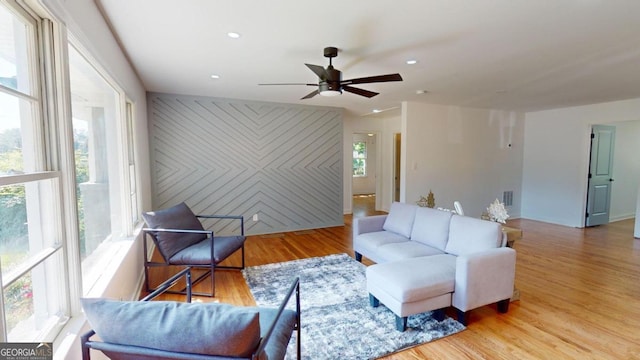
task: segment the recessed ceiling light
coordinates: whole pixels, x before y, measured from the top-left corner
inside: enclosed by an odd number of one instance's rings
[[[367,134],[369,137],[373,137],[375,135],[373,133],[369,133]]]
[[[418,90],[417,89],[416,94],[425,94],[429,92],[426,90]]]
[[[383,110],[377,109],[373,109],[372,112],[375,113],[379,113]]]
[[[418,61],[414,59],[410,59],[406,61],[406,64],[411,65],[416,64]]]
[[[228,37],[235,39],[240,38],[241,35],[238,33],[234,32],[230,32],[226,35],[228,35]]]
[[[220,77],[220,76],[216,74],[212,74],[210,77],[213,79],[219,79]]]

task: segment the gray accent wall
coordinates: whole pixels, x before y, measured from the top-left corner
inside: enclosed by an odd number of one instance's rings
[[[148,93],[148,99],[153,205],[153,209],[163,209],[185,201],[197,214],[236,214],[244,216],[246,234],[264,234],[343,225],[342,109],[179,95]],[[217,231],[229,232],[235,229],[235,225],[227,224]],[[255,214],[259,221],[252,221]]]

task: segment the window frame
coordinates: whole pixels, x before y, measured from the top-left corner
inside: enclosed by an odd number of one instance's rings
[[[130,169],[130,156],[135,156],[134,138],[129,139],[128,111],[128,104],[131,104],[131,125],[133,129],[134,115],[134,102],[129,99],[120,85],[106,72],[101,63],[94,58],[91,53],[72,32],[67,31],[67,46],[72,47],[105,82],[111,88],[117,93],[117,107],[115,111],[115,147],[117,151],[117,171],[118,175],[116,180],[120,189],[119,198],[119,233],[104,245],[94,257],[99,263],[98,268],[108,266],[109,260],[121,249],[116,240],[132,239],[135,234],[136,227],[140,222],[139,215],[136,223],[132,220],[134,216],[132,212],[131,197],[131,188],[139,189],[139,184],[137,173],[132,176]],[[79,238],[78,234],[78,267],[81,281],[84,285],[81,291],[81,296],[100,296],[100,276],[92,276],[89,282],[82,276],[82,264],[84,260],[80,258]],[[71,151],[71,165],[74,169],[73,187],[75,192],[75,162],[72,148]],[[69,142],[73,145],[73,134],[71,130]],[[72,118],[72,112],[70,108],[69,120]],[[136,194],[136,198],[140,204],[139,194]],[[73,91],[69,83],[69,92]],[[69,126],[72,130],[73,125],[69,122]],[[136,184],[129,184],[133,179]],[[67,63],[69,58],[67,53]]]
[[[29,87],[31,94],[26,94],[0,84],[0,92],[31,102],[38,124],[28,131],[34,131],[33,150],[37,160],[36,171],[26,174],[0,176],[0,186],[39,181],[54,181],[57,188],[55,210],[56,237],[59,241],[53,250],[44,253],[42,263],[56,254],[60,255],[55,274],[47,274],[47,285],[50,278],[60,279],[61,285],[56,290],[60,295],[60,309],[59,320],[51,330],[32,341],[61,342],[83,320],[79,298],[84,296],[79,234],[72,118],[68,47],[73,46],[115,91],[118,104],[114,110],[118,119],[115,132],[117,154],[109,154],[117,158],[119,188],[116,194],[119,198],[120,214],[117,238],[124,241],[115,241],[100,259],[104,271],[113,273],[118,263],[116,259],[124,256],[123,249],[131,247],[136,238],[140,223],[139,211],[141,204],[140,182],[136,164],[135,129],[135,102],[128,98],[125,91],[105,70],[101,62],[97,61],[82,43],[47,6],[39,2],[15,0],[0,0],[0,5],[31,19],[33,28],[29,36],[34,53],[29,55],[30,63],[34,65]],[[0,275],[0,341],[6,341],[5,306]],[[108,285],[109,275],[103,274],[97,281],[90,295],[102,296],[104,289]],[[31,269],[38,265],[30,263],[24,266]],[[21,275],[30,271],[21,269]]]
[[[54,65],[52,54],[44,50],[51,45],[49,23],[31,13],[15,1],[5,1],[0,5],[4,7],[26,25],[27,56],[29,80],[29,94],[5,86],[0,84],[0,92],[28,102],[31,113],[31,120],[26,130],[31,132],[30,144],[22,143],[22,150],[27,145],[31,148],[27,155],[33,158],[27,160],[23,152],[23,161],[29,161],[30,167],[24,166],[21,174],[4,175],[0,176],[0,186],[36,184],[50,180],[54,182],[53,187],[61,190],[62,172],[53,170],[51,158],[54,146],[48,145],[52,143],[51,126],[47,126],[47,107],[49,99],[45,90],[47,82],[45,69]],[[54,219],[49,219],[53,224],[54,230],[52,245],[27,256],[20,265],[0,277],[0,339],[6,343],[10,330],[6,326],[5,290],[15,282],[24,277],[39,266],[58,255],[62,258],[60,272],[51,276],[55,277],[61,288],[55,289],[45,288],[46,298],[55,296],[60,312],[47,318],[47,326],[37,333],[39,341],[50,341],[54,339],[66,323],[70,315],[68,283],[65,275],[66,252],[61,217],[63,197],[61,191],[53,191],[51,198]],[[44,204],[39,197],[34,200],[40,210]],[[24,130],[21,123],[21,135],[24,140]],[[33,196],[25,192],[25,199]],[[30,339],[19,339],[25,341]]]

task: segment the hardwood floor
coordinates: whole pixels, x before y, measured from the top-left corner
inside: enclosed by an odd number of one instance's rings
[[[517,257],[516,284],[521,293],[520,300],[512,303],[507,314],[498,314],[494,304],[471,311],[467,329],[461,333],[391,355],[384,359],[640,359],[640,240],[633,238],[633,219],[594,228],[578,229],[527,220],[511,220],[507,225],[524,229],[523,239],[516,243]],[[246,265],[250,266],[343,252],[353,256],[351,241],[351,216],[345,216],[345,226],[266,236],[250,236],[246,244]],[[254,301],[242,276],[239,271],[217,271],[216,276],[216,298],[199,297],[196,301],[217,301],[241,305],[254,305]],[[167,295],[165,299],[181,299]],[[454,311],[448,311],[448,315],[454,316]]]

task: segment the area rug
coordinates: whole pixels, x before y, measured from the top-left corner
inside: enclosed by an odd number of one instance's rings
[[[466,328],[462,324],[449,317],[440,322],[431,317],[430,312],[408,317],[408,329],[404,332],[400,332],[395,329],[395,315],[382,305],[376,308],[370,306],[366,289],[365,266],[344,253],[326,256],[251,267],[243,269],[243,275],[246,280],[258,306],[278,307],[295,276],[300,278],[302,359],[374,359],[420,344],[454,334]],[[294,359],[296,352],[293,338],[287,352],[287,359]],[[291,301],[290,308],[295,309],[295,301]]]

